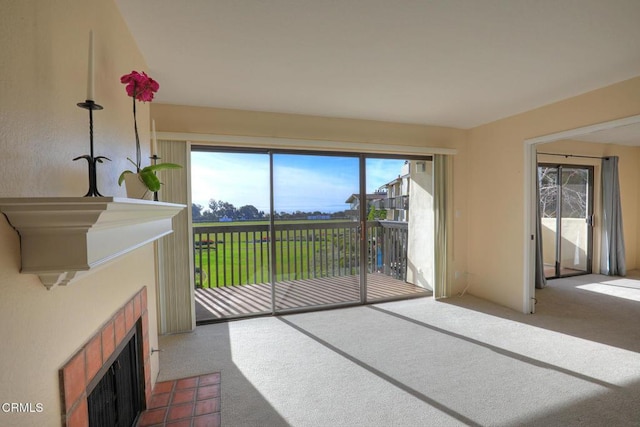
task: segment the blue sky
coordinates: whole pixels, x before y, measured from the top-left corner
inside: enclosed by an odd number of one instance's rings
[[[358,157],[274,154],[274,192],[275,210],[291,212],[296,210],[330,212],[345,210],[349,207],[345,202],[350,195],[358,192]],[[231,203],[238,208],[244,205],[252,205],[261,210],[269,213],[269,156],[265,154],[193,152],[191,156],[192,182],[192,201],[207,208],[209,199],[220,200]],[[367,159],[367,192],[371,192],[398,176],[404,161],[396,159]]]

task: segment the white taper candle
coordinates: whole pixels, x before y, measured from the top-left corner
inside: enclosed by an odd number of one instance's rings
[[[158,155],[157,142],[155,120],[152,120],[152,151],[151,155],[154,156]]]
[[[87,88],[87,95],[86,99],[94,101],[94,88],[95,90],[94,81],[94,47],[93,30],[90,31],[89,44],[88,71]]]

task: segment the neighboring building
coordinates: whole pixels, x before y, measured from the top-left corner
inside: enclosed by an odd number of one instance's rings
[[[307,220],[329,220],[331,219],[331,215],[329,214],[321,214],[317,215],[309,215],[307,216]]]
[[[345,215],[349,218],[356,220],[359,220],[360,199],[358,194],[353,194],[344,202],[350,204],[349,210],[345,210]],[[367,203],[367,213],[373,205],[377,209],[380,202],[386,199],[387,195],[386,191],[380,190],[376,190],[376,192],[372,193],[366,195]]]
[[[383,199],[376,200],[373,206],[379,210],[385,209],[387,212],[386,220],[408,222],[409,196],[409,192],[411,176],[411,161],[408,159],[402,167],[398,177],[380,187],[379,192],[387,196]]]

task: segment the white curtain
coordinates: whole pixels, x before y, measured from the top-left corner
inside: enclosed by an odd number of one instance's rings
[[[443,155],[434,155],[433,163],[434,171],[434,235],[435,244],[434,259],[435,264],[434,269],[435,280],[434,287],[434,297],[438,298],[449,296],[449,285],[448,262],[449,245],[448,244],[449,234],[448,230],[449,226],[448,221],[449,208],[448,206],[450,194],[449,190],[449,156]]]
[[[601,261],[600,270],[600,274],[626,276],[625,251],[620,195],[620,190],[618,174],[618,156],[612,156],[602,160],[602,225],[601,248]]]

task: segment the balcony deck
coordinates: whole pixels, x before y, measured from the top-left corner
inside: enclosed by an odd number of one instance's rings
[[[204,322],[230,318],[242,317],[257,314],[271,313],[271,284],[254,284],[250,285],[210,288],[199,288],[195,290],[196,312],[196,322]],[[279,282],[276,286],[276,306],[278,310],[283,310],[352,302],[356,304],[359,300],[359,285],[357,276],[339,276],[326,278]],[[432,292],[386,275],[373,273],[367,275],[367,300],[372,301],[423,296],[431,296]]]

